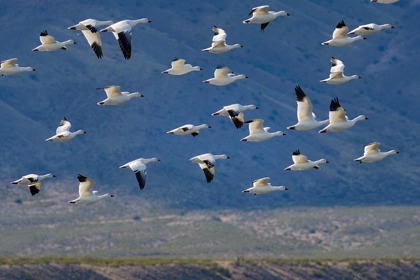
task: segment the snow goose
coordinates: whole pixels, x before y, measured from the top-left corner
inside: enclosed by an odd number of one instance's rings
[[[27,185],[32,195],[33,196],[40,192],[41,186],[41,181],[47,178],[57,177],[56,176],[50,173],[45,175],[30,174],[23,176],[19,179],[15,181],[11,182],[11,184]]]
[[[194,137],[198,136],[200,131],[198,130],[211,128],[211,126],[204,124],[196,126],[195,126],[191,124],[187,124],[182,126],[167,132],[168,134],[183,135],[191,135]]]
[[[97,191],[92,191],[92,186],[93,188],[94,183],[91,179],[80,174],[79,173],[77,178],[79,182],[79,196],[78,198],[71,201],[69,201],[69,203],[79,205],[88,205],[93,204],[103,199],[111,197],[115,197],[113,195],[107,194],[109,193],[99,196],[96,195]]]
[[[47,33],[47,30],[40,32],[40,40],[42,44],[31,51],[55,51],[59,49],[68,50],[66,46],[66,45],[73,44],[77,44],[76,42],[72,40],[68,40],[63,42],[56,41],[54,37],[53,37]]]
[[[147,159],[141,158],[134,160],[119,167],[120,168],[129,168],[135,173],[139,186],[141,190],[145,187],[147,171],[146,170],[146,164],[150,163],[151,162],[156,162],[161,160],[159,159],[154,157],[154,158]]]
[[[242,48],[243,46],[239,44],[229,45],[226,44],[226,39],[227,35],[225,31],[222,29],[215,26],[214,25],[213,30],[214,35],[212,41],[212,46],[208,48],[202,50],[202,51],[206,51],[211,53],[220,54],[225,53],[233,49]]]
[[[375,2],[383,4],[392,4],[397,2],[400,0],[372,0],[369,2]]]
[[[17,63],[16,65],[17,58],[13,58],[1,62],[0,70],[0,74],[3,76],[8,75],[12,75],[17,74],[23,72],[29,72],[36,71],[34,68],[30,67],[19,67]]]
[[[352,127],[357,123],[355,122],[367,120],[369,119],[363,115],[360,115],[352,120],[349,120],[347,116],[346,117],[346,112],[340,104],[338,98],[336,98],[331,101],[329,113],[329,125],[320,131],[318,133],[334,132],[346,130]]]
[[[247,110],[252,110],[259,109],[257,106],[253,105],[246,105],[244,106],[240,104],[234,104],[226,106],[225,106],[220,110],[212,114],[214,116],[228,116],[234,125],[237,129],[242,128],[244,123],[244,116],[243,112]]]
[[[263,30],[267,27],[270,22],[278,17],[283,16],[290,16],[290,14],[285,11],[273,12],[275,11],[268,11],[269,6],[267,5],[257,7],[253,8],[249,14],[249,15],[253,14],[251,18],[243,21],[244,24],[261,24],[261,30]]]
[[[343,20],[337,24],[336,28],[333,33],[332,40],[327,41],[322,43],[322,45],[339,46],[345,46],[350,44],[358,40],[363,40],[367,38],[361,36],[353,37],[347,37],[348,29]]]
[[[234,75],[233,72],[229,74],[229,68],[224,65],[218,65],[214,73],[214,78],[209,79],[202,82],[205,83],[210,84],[218,86],[224,86],[232,83],[240,79],[248,79],[248,77],[242,74],[238,75]]]
[[[69,131],[71,127],[71,123],[64,117],[61,121],[56,131],[56,135],[53,136],[45,140],[47,141],[64,142],[72,139],[76,136],[80,134],[86,134],[86,132],[82,130],[79,130],[75,132],[71,132]]]
[[[103,58],[102,45],[100,34],[98,28],[100,26],[106,25],[110,25],[114,23],[113,21],[99,21],[95,19],[89,19],[82,21],[77,24],[73,26],[68,27],[68,29],[73,30],[79,30],[81,31],[98,58],[99,59]]]
[[[206,153],[206,154],[199,155],[194,157],[190,159],[191,162],[199,164],[200,169],[201,168],[205,175],[208,184],[209,183],[213,180],[213,179],[215,175],[215,166],[216,160],[223,159],[229,159],[230,157],[223,154],[224,155],[214,155],[210,153]]]
[[[118,42],[120,49],[123,54],[124,58],[128,60],[131,58],[132,42],[132,28],[138,24],[146,24],[152,22],[146,18],[136,20],[125,20],[115,23],[104,29],[100,30],[100,32],[112,32],[114,36]]]
[[[367,35],[369,35],[380,31],[384,29],[393,29],[394,27],[393,25],[387,24],[380,25],[373,23],[369,23],[371,24],[362,25],[351,31],[347,34]]]
[[[316,115],[312,112],[313,106],[310,100],[300,86],[295,87],[295,91],[297,103],[297,113],[298,123],[292,126],[286,128],[292,130],[304,131],[308,131],[319,127],[328,123],[329,123],[329,120],[319,121],[316,120]]]
[[[293,152],[292,157],[294,164],[289,166],[290,167],[285,168],[285,170],[289,170],[300,171],[308,170],[313,168],[317,169],[321,169],[318,165],[320,164],[329,163],[326,159],[322,159],[315,161],[308,160],[306,156],[302,155],[299,150],[297,150]]]
[[[267,132],[271,128],[269,127],[263,127],[264,121],[265,120],[259,119],[253,119],[255,120],[251,120],[244,122],[249,124],[249,129],[250,135],[240,140],[240,141],[259,142],[263,141],[268,140],[276,136],[280,136],[287,135],[281,131],[279,131],[272,133]]]
[[[252,187],[247,189],[241,192],[247,193],[251,193],[255,195],[254,196],[258,194],[266,194],[275,191],[286,191],[289,189],[283,186],[272,186],[269,182],[268,184],[269,177],[265,177],[257,180],[253,180]]]
[[[365,162],[369,163],[373,163],[381,160],[390,155],[396,154],[400,153],[399,152],[395,150],[391,150],[387,152],[381,152],[379,148],[380,143],[376,142],[364,146],[364,154],[363,156],[356,159],[353,161],[357,161],[361,163]]]
[[[343,72],[345,67],[345,66],[342,61],[333,57],[332,57],[330,61],[331,61],[331,66],[329,78],[319,81],[334,85],[339,85],[347,82],[354,79],[361,79],[361,77],[357,75],[347,76],[345,76]]]
[[[138,92],[131,93],[127,92],[121,92],[120,87],[115,85],[111,86],[109,86],[102,88],[96,88],[96,90],[104,89],[105,92],[108,98],[96,104],[101,105],[119,105],[124,103],[130,100],[135,97],[144,97],[143,95]]]
[[[185,64],[185,59],[174,58],[172,61],[171,66],[171,68],[164,71],[162,73],[173,75],[183,75],[193,71],[203,71],[201,70],[203,69],[198,66],[193,66],[190,64]]]

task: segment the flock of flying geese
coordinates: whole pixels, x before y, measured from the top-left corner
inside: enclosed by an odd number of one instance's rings
[[[297,86],[295,90],[297,105],[297,113],[298,123],[286,128],[291,130],[308,131],[327,125],[318,133],[334,132],[346,130],[352,127],[359,121],[368,120],[365,116],[361,115],[351,120],[346,116],[346,112],[336,97],[331,101],[328,120],[318,121],[313,111],[313,106],[310,100],[301,87]],[[115,23],[111,21],[99,21],[92,19],[87,19],[67,29],[80,30],[99,59],[103,57],[102,46],[100,32],[112,32],[125,59],[130,59],[132,50],[132,28],[138,24],[146,24],[152,22],[146,18],[135,20],[125,20]],[[240,141],[258,142],[265,141],[277,136],[286,135],[281,131],[269,133],[269,127],[264,127],[264,120],[258,119],[244,121],[244,111],[260,109],[254,105],[232,104],[224,107],[211,115],[229,117],[235,127],[239,129],[243,127],[244,123],[249,124],[249,134]],[[343,46],[351,44],[356,41],[365,39],[364,35],[369,35],[385,29],[395,28],[389,24],[379,25],[373,23],[360,26],[350,32],[344,21],[340,21],[333,32],[332,39],[321,44],[332,46]],[[68,202],[72,204],[89,205],[114,195],[107,194],[98,196],[96,191],[92,191],[93,181],[89,178],[79,174],[77,178],[79,182],[79,197]],[[288,12],[282,11],[276,12],[268,11],[269,5],[254,7],[249,14],[251,18],[243,21],[244,24],[260,24],[263,31],[269,23],[278,17],[290,16]],[[207,153],[190,158],[191,163],[197,163],[204,173],[208,184],[212,181],[215,175],[215,166],[216,160],[229,159],[227,155],[215,155]],[[138,92],[130,93],[121,91],[119,86],[114,85],[96,89],[104,89],[108,99],[101,101],[97,105],[120,105],[135,97],[145,97]],[[239,44],[230,45],[226,44],[227,35],[224,30],[215,26],[212,30],[214,34],[211,47],[202,50],[216,54],[220,54],[244,47]],[[223,65],[218,65],[214,73],[214,77],[202,82],[218,86],[224,86],[248,77],[242,74],[236,75]],[[320,81],[328,84],[339,85],[354,79],[360,79],[358,75],[344,76],[344,63],[338,59],[333,57],[331,61],[331,68],[329,78]],[[324,159],[312,161],[297,150],[292,153],[293,164],[284,170],[302,171],[314,168],[320,169],[319,164],[329,163]],[[128,168],[135,173],[140,189],[145,188],[146,178],[146,165],[151,162],[161,161],[157,158],[144,159],[140,158],[119,167]],[[62,42],[56,41],[46,30],[40,33],[41,44],[32,51],[55,51],[60,49],[67,50],[67,45],[76,44],[72,39]],[[398,153],[395,149],[384,153],[379,150],[379,143],[375,142],[365,146],[363,155],[354,161],[373,163],[381,160],[390,155]],[[45,141],[66,142],[81,134],[86,134],[82,129],[70,133],[71,124],[65,117],[60,123],[54,135]],[[36,194],[40,191],[42,180],[56,176],[52,174],[41,175],[29,174],[11,184],[27,185],[32,195]],[[253,187],[242,191],[246,193],[263,194],[275,191],[284,191],[289,189],[283,186],[273,186],[268,182],[270,178],[266,177],[253,181]],[[185,63],[185,59],[175,58],[171,64],[171,68],[162,72],[171,75],[182,75],[195,71],[203,71],[200,67]],[[3,76],[36,70],[30,67],[19,67],[14,58],[1,62],[0,74]],[[168,134],[198,136],[201,129],[207,129],[212,127],[206,124],[198,125],[187,124],[167,132]],[[399,0],[371,0],[372,2],[391,4]],[[102,30],[97,28],[104,25],[110,25]],[[356,34],[356,37],[348,37],[348,34]]]

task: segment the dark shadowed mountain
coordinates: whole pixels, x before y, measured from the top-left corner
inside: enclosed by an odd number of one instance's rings
[[[108,1],[3,1],[0,16],[2,20],[0,51],[0,60],[17,57],[19,65],[35,67],[37,72],[0,77],[0,172],[3,186],[27,173],[53,173],[63,182],[62,191],[77,193],[77,173],[93,178],[102,191],[112,191],[120,196],[131,194],[149,199],[160,199],[170,206],[191,208],[236,207],[267,207],[285,205],[337,205],[418,204],[420,196],[419,173],[420,102],[418,90],[419,80],[420,2],[413,0],[390,5],[371,3],[367,0],[343,1],[222,1]],[[358,123],[348,131],[320,134],[316,130],[307,132],[286,131],[286,127],[297,123],[294,89],[299,84],[312,101],[318,119],[326,119],[331,98],[338,97],[350,119],[362,114],[369,117],[368,121]],[[102,33],[104,58],[99,61],[79,31],[67,30],[69,26],[88,18],[117,21],[144,17],[153,21],[149,25],[137,25],[133,31],[133,51],[131,60],[124,59],[112,34]],[[272,131],[282,130],[288,135],[259,143],[239,142],[248,132],[247,126],[237,131],[226,117],[212,117],[212,113],[231,103],[256,104],[261,110],[246,111],[246,119],[263,118]],[[346,47],[321,46],[321,42],[329,40],[336,25],[342,19],[351,29],[370,22],[392,24],[397,28],[380,32]],[[259,25],[243,25],[251,8],[268,3],[271,10],[286,10],[292,17],[276,19],[261,33]],[[105,99],[105,93],[94,88],[117,84],[125,91],[139,91],[146,97],[119,106],[97,106],[97,102]],[[231,159],[217,162],[215,180],[207,185],[204,175],[197,165],[189,162],[188,158],[207,152],[230,155]],[[363,78],[337,87],[318,82],[328,77],[332,55],[345,62],[347,75],[358,74]],[[229,44],[240,43],[244,48],[219,55],[202,52],[211,42],[213,24],[227,31]],[[146,188],[140,192],[133,172],[117,167],[139,157],[159,157],[161,162],[149,164]],[[359,164],[352,161],[363,154],[363,146],[374,141],[380,142],[382,150],[396,149],[402,153],[374,164]],[[212,77],[216,64],[223,63],[237,74],[245,74],[251,78],[223,87],[202,84],[204,80]],[[313,160],[324,158],[331,162],[320,169],[303,172],[287,172],[283,169],[292,163],[291,153],[297,149]],[[289,192],[255,197],[241,193],[253,180],[270,176],[272,184],[288,186]],[[61,42],[72,38],[78,44],[68,46],[69,51],[43,52],[30,52],[40,44],[38,35],[44,29]],[[66,143],[44,142],[53,134],[63,116],[70,121],[74,130],[82,129],[88,132]],[[161,75],[174,57],[184,58],[188,63],[201,66],[203,71],[180,76]],[[196,124],[207,123],[214,128],[202,131],[199,137],[168,135],[167,131],[187,123]],[[48,186],[46,182],[41,193],[29,199],[41,199]]]

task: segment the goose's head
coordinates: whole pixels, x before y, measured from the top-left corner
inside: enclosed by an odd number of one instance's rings
[[[144,97],[144,95],[142,95],[142,94],[138,92],[133,92],[135,93],[131,93],[130,96],[135,97]]]
[[[200,125],[203,127],[201,128],[207,128],[208,129],[213,127],[209,126],[211,125],[205,124]]]
[[[128,20],[127,23],[131,26],[133,27],[136,26],[136,25],[141,23],[142,24],[146,24],[151,22],[153,21],[146,19],[148,18],[141,18],[143,19],[133,20]]]
[[[249,77],[243,74],[239,74],[241,75],[234,76],[236,80],[237,79],[248,79]]]
[[[390,24],[384,24],[383,27],[385,29],[391,29],[396,28]]]
[[[391,150],[390,153],[391,154],[399,154],[400,152],[395,150]]]
[[[352,75],[351,78],[354,79],[361,79],[361,77],[357,75]]]
[[[234,48],[243,48],[243,45],[238,44],[234,44],[233,47]]]
[[[224,154],[220,155],[215,155],[214,157],[216,160],[221,159],[230,159],[230,157]]]
[[[259,107],[256,107],[258,106],[251,104],[253,105],[248,105],[248,109],[253,110],[259,109]]]

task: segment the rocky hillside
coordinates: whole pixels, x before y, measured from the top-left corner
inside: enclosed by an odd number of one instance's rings
[[[360,260],[284,260],[278,259],[254,260],[238,259],[234,261],[226,260],[168,259],[36,259],[2,259],[0,267],[0,279],[46,279],[65,280],[74,279],[81,280],[96,279],[100,280],[135,279],[271,279],[386,279],[420,279],[420,261],[416,259],[382,259]]]

